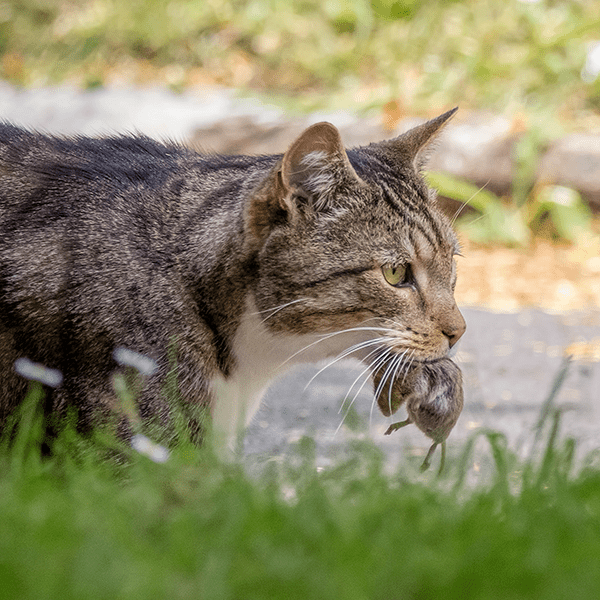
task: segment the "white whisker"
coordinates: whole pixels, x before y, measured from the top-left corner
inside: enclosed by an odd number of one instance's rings
[[[398,359],[399,355],[401,361],[407,351],[404,351],[403,355],[394,354],[390,360],[390,364],[387,366],[385,371],[379,383],[375,392],[375,397],[378,398],[385,385],[388,375],[394,367],[395,363]]]
[[[367,373],[372,370],[377,365],[379,361],[385,361],[385,357],[381,357],[375,361],[373,365],[369,365],[356,377],[342,401],[339,409],[338,414],[343,410],[345,403],[352,391],[357,382]],[[374,350],[365,357],[365,360],[373,354],[378,353],[381,349],[377,348]],[[355,396],[349,405],[351,405],[354,400]],[[358,390],[362,389],[362,387]]]
[[[261,315],[264,313],[269,313],[262,321],[263,323],[274,315],[278,312],[291,305],[308,300],[310,298],[300,298],[283,304],[276,307],[271,308],[258,311],[251,314],[256,315]]]
[[[380,345],[387,341],[391,341],[391,338],[381,337],[359,343],[352,346],[321,368],[308,382],[304,388],[305,391],[315,378],[325,370],[339,361],[358,351],[374,345]]]
[[[388,333],[394,333],[392,329],[379,327],[354,327],[323,335],[324,336],[305,346],[290,356],[279,365],[279,369],[298,355],[319,343],[341,334],[362,331],[380,331]]]
[[[391,377],[388,395],[388,400],[390,413],[392,413],[391,396],[394,381],[399,369],[402,367],[403,360],[408,351],[408,349],[401,354],[397,354],[392,360],[381,379],[379,385],[375,391],[373,400],[371,405],[370,416],[370,427],[372,423],[373,410],[376,402],[384,386],[389,373],[390,379]]]
[[[403,359],[407,352],[406,349],[400,356],[400,354],[394,357],[390,363],[380,382],[380,386],[378,386],[378,392],[376,395],[377,398],[381,394],[385,385],[388,380],[389,382],[388,401],[390,414],[392,411],[391,395],[393,386],[394,376],[397,371],[399,365],[401,365]]]
[[[487,213],[484,213],[472,220],[468,223],[469,226],[478,221],[482,219],[491,216]]]
[[[406,377],[409,372],[414,360],[414,355],[417,349],[413,349],[407,360],[408,364],[405,371],[403,377],[402,382],[403,384],[406,378]]]
[[[390,377],[390,383],[388,391],[388,402],[390,414],[392,413],[392,397],[393,385],[396,379],[398,372],[402,367],[402,364],[405,352],[400,356],[399,360],[396,360],[396,364],[392,373]]]
[[[487,187],[491,180],[491,177],[488,181],[475,192],[474,192],[470,198],[463,203],[455,213],[451,220],[451,226],[453,226],[456,220],[462,211],[471,201],[478,194]]]
[[[394,360],[393,355],[390,359],[390,354],[395,354],[390,351],[384,354],[383,358],[379,360],[379,362],[373,364],[373,374],[381,366],[383,366],[387,360]],[[373,399],[371,402],[371,409],[369,413],[369,430],[373,424],[373,410],[377,401],[377,394],[376,390],[373,390]],[[363,387],[367,380],[363,384],[360,389]]]
[[[369,380],[370,372],[374,371],[380,367],[388,358],[388,350],[383,355],[383,356],[377,359],[373,364],[366,367],[353,382],[348,392],[344,398],[341,406],[343,407],[354,386],[365,374],[368,374],[364,381],[354,395],[343,417],[334,434],[334,438],[341,428],[354,402],[366,384]]]

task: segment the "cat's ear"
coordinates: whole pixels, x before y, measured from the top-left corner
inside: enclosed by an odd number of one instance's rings
[[[293,204],[299,199],[307,201],[319,211],[331,206],[340,187],[361,182],[350,163],[337,128],[328,122],[321,122],[308,127],[291,145],[283,157],[281,168],[281,180],[286,192],[284,201],[289,209],[294,210]]]
[[[458,110],[457,107],[435,118],[415,127],[395,138],[381,143],[383,147],[388,153],[392,153],[396,155],[398,159],[412,163],[417,171],[422,170],[427,158],[427,150],[432,142],[442,129]]]
[[[309,127],[294,141],[278,163],[254,193],[245,210],[245,228],[251,235],[247,236],[248,249],[253,251],[261,245],[274,226],[292,221],[301,215],[304,210],[317,211],[326,211],[337,207],[336,198],[342,190],[365,185],[355,172],[344,149],[339,132],[331,123],[321,122]]]

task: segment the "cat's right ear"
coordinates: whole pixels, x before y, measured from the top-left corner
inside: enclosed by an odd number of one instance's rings
[[[325,210],[335,205],[335,196],[341,187],[359,183],[360,180],[350,163],[337,128],[328,122],[320,122],[309,127],[293,142],[283,157],[281,168],[281,181],[286,193],[283,199],[289,210],[294,211],[299,200],[309,204],[316,210]]]

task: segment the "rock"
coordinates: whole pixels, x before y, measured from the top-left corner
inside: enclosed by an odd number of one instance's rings
[[[570,135],[556,141],[548,150],[541,159],[537,173],[538,184],[558,184],[576,189],[589,202],[600,209],[600,136],[589,134],[578,133]]]
[[[511,131],[511,123],[506,117],[490,115],[486,113],[470,113],[464,120],[450,123],[440,138],[428,164],[430,170],[444,172],[468,181],[500,195],[510,193],[514,171],[513,158],[513,148],[517,139]]]
[[[354,118],[350,123],[346,115],[314,115],[310,118],[281,119],[275,122],[260,122],[251,116],[240,116],[218,121],[206,127],[196,129],[190,141],[193,147],[213,152],[229,154],[272,154],[283,153],[294,139],[308,126],[321,120],[328,120],[337,126],[347,147],[361,146],[390,137],[390,132],[372,122],[366,120],[357,122]]]
[[[443,132],[431,154],[428,166],[430,170],[444,172],[485,188],[499,195],[510,195],[516,170],[514,159],[515,147],[521,136],[513,131],[511,121],[506,117],[484,113],[474,112],[454,120]],[[309,118],[286,119],[283,114],[279,120],[260,121],[253,115],[236,116],[216,121],[204,127],[196,129],[190,141],[191,145],[215,152],[249,154],[282,153],[304,128],[320,120],[329,120],[339,127],[343,139],[348,147],[365,145],[398,135],[419,123],[422,119],[406,119],[392,132],[372,120],[360,120],[342,112],[331,115],[313,115]],[[537,183],[561,185],[576,189],[590,203],[600,209],[600,135],[586,134],[574,134],[555,141],[541,157],[537,170]],[[446,203],[447,209],[454,213],[454,205]]]
[[[197,129],[189,142],[195,148],[204,151],[227,154],[247,154],[254,155],[283,153],[287,147],[303,130],[307,126],[307,122],[304,118],[277,123],[261,123],[250,116],[240,116],[218,121],[201,129]]]

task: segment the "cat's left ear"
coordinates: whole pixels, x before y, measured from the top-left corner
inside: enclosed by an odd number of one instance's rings
[[[248,248],[253,251],[262,244],[275,225],[289,222],[298,216],[306,208],[317,211],[324,211],[336,207],[336,196],[345,189],[365,185],[355,172],[344,149],[339,132],[331,123],[321,122],[307,128],[291,145],[278,164],[255,192],[245,211],[245,228],[251,235],[247,237]]]
[[[283,157],[281,168],[281,179],[286,192],[285,201],[289,209],[294,210],[294,203],[300,199],[309,202],[317,211],[333,206],[335,196],[341,187],[360,183],[361,181],[350,163],[337,128],[328,122],[321,122],[308,127],[292,144]]]
[[[391,153],[395,154],[397,158],[411,163],[417,171],[421,171],[426,163],[428,149],[435,138],[457,111],[457,107],[406,132],[396,138],[381,143],[381,147]]]

